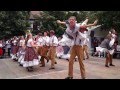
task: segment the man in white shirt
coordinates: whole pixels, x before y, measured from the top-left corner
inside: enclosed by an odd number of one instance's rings
[[[39,67],[45,67],[45,63],[44,59],[48,60],[46,61],[49,62],[49,60],[47,56],[47,55],[49,48],[49,40],[50,38],[47,34],[47,32],[44,32],[43,41],[43,45],[41,55],[41,64],[43,64]]]
[[[41,53],[42,53],[43,43],[43,37],[42,33],[38,33],[36,40],[36,44],[38,45],[37,50],[38,55],[41,56],[42,56]],[[39,57],[39,59],[40,59],[40,58]]]
[[[72,38],[74,42],[71,49],[70,57],[69,64],[68,77],[65,79],[72,79],[73,77],[73,65],[75,57],[78,56],[78,60],[80,65],[80,68],[81,76],[84,80],[85,76],[85,70],[83,62],[83,58],[82,55],[83,57],[83,52],[82,45],[79,44],[81,44],[81,40],[80,39],[77,35],[77,33],[80,27],[80,24],[77,24],[76,21],[76,17],[72,16],[71,16],[68,21],[69,24],[65,23],[67,22],[62,22],[59,20],[57,21],[58,23],[66,25],[67,27],[66,31],[67,35],[71,37],[71,40]]]
[[[55,69],[55,64],[57,64],[56,59],[55,61],[56,52],[56,48],[58,45],[58,40],[56,36],[55,37],[55,33],[54,30],[51,30],[50,33],[50,40],[49,38],[50,42],[49,40],[50,46],[50,48],[48,53],[48,57],[51,61],[51,65],[50,69]]]
[[[80,66],[81,78],[84,79],[86,78],[84,65],[83,62],[83,46],[82,48],[83,44],[81,40],[83,38],[79,35],[83,35],[81,34],[83,33],[79,32],[81,25],[75,22],[78,22],[76,21],[76,17],[75,16],[71,16],[68,21],[69,22],[62,22],[59,20],[57,20],[57,23],[66,25],[67,27],[66,31],[65,32],[68,36],[70,38],[74,41],[71,49],[70,57],[69,64],[68,77],[64,78],[67,79],[73,79],[73,66],[74,60],[77,55],[79,63]],[[86,26],[88,25],[84,26],[87,27],[92,26],[90,25]]]

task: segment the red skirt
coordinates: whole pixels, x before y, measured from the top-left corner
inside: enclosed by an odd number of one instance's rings
[[[0,57],[3,53],[3,51],[1,47],[0,50]]]
[[[12,54],[16,54],[18,50],[18,46],[14,45],[12,49]]]
[[[35,51],[33,47],[26,47],[25,52],[26,50],[25,55],[25,59],[23,60],[28,61],[33,61],[34,59],[38,59],[38,55]]]

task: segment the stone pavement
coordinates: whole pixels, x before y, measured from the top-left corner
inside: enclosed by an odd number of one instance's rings
[[[5,59],[0,59],[0,79],[63,79],[67,76],[68,68],[68,61],[66,60],[61,59],[57,59],[57,63],[59,63],[55,65],[56,69],[54,70],[49,70],[50,65],[50,61],[49,63],[46,63],[46,67],[42,67],[36,66],[34,67],[34,71],[32,72],[27,72],[26,68],[24,68],[20,66],[19,66],[18,62],[15,62],[13,61],[9,58]],[[120,60],[116,59],[113,60],[113,64],[117,65],[114,67],[108,67],[110,68],[104,67],[105,59],[105,58],[92,57],[91,56],[89,60],[84,60],[84,61],[86,72],[87,79],[120,79]],[[78,61],[75,61],[74,64],[74,79],[81,79],[79,67],[79,65]]]

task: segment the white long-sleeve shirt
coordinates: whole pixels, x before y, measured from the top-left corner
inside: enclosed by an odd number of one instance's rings
[[[43,37],[39,37],[37,41],[37,45],[39,46],[43,46],[44,45],[43,41],[44,43]]]
[[[50,37],[48,36],[44,36],[43,39],[43,45],[45,45],[49,46]]]
[[[54,35],[50,37],[50,43],[49,41],[50,45],[51,46],[58,46],[58,40],[56,36]]]

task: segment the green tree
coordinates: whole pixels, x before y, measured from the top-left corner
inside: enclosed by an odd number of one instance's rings
[[[29,25],[28,21],[29,15],[28,11],[0,11],[0,38],[6,37],[9,38],[8,36],[12,36],[16,35],[16,36],[20,35],[24,35],[24,33],[25,35],[24,30],[26,30]]]
[[[58,21],[58,19],[63,21],[67,20],[70,16],[76,16],[76,18],[78,22],[79,23],[80,23],[85,20],[86,17],[89,17],[89,22],[87,23],[93,23],[95,19],[99,18],[97,19],[99,20],[98,24],[102,25],[102,28],[107,30],[108,29],[112,28],[113,26],[119,34],[120,30],[120,11],[43,11],[43,12],[41,16],[41,17],[38,18],[38,21],[37,21],[40,26],[40,31],[48,31],[52,29],[55,30],[55,31],[57,35],[57,36],[61,36],[63,34],[66,27],[67,26],[62,25],[58,25],[56,22],[57,19]]]
[[[99,22],[97,23],[101,24],[103,29],[108,29],[108,30],[112,28],[116,28],[115,29],[119,34],[120,32],[120,11],[88,11],[87,14],[90,18],[91,19],[93,19],[89,21],[91,21],[95,18],[98,18],[99,20]]]

